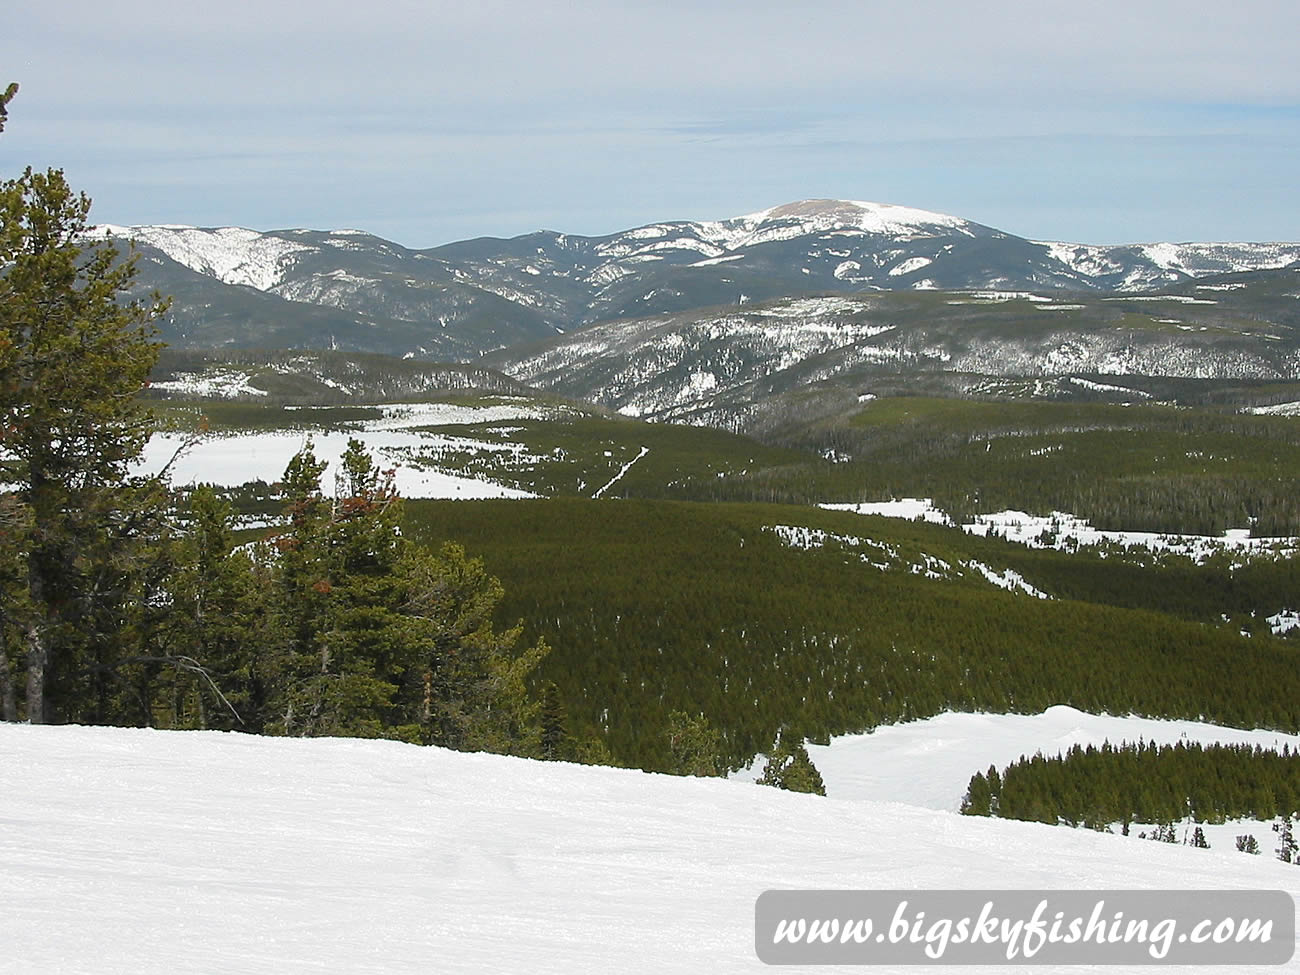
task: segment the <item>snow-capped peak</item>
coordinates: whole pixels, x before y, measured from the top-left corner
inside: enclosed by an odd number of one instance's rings
[[[879,232],[914,229],[918,226],[941,226],[957,228],[968,222],[950,215],[897,205],[862,201],[811,199],[789,203],[735,219],[757,223],[786,220],[826,222],[841,226]]]
[[[900,238],[933,236],[936,230],[953,230],[973,236],[970,222],[954,216],[903,206],[863,201],[810,199],[790,203],[726,220],[700,224],[701,230],[706,238],[728,250],[772,241],[789,239],[814,233],[849,231]]]
[[[203,228],[178,225],[159,225],[124,227],[105,224],[95,228],[91,236],[129,239],[156,248],[178,263],[228,284],[243,285],[266,291],[279,284],[292,261],[292,255],[318,248],[279,237],[239,227]]]

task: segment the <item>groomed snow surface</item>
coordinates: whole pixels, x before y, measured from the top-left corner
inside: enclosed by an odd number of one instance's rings
[[[972,775],[994,765],[1000,771],[1023,756],[1031,757],[1038,751],[1049,757],[1069,751],[1070,747],[1143,741],[1161,744],[1245,744],[1279,751],[1285,746],[1300,750],[1300,736],[1265,730],[1242,730],[1198,722],[1089,714],[1067,706],[1055,706],[1038,715],[947,713],[928,719],[878,728],[873,733],[838,737],[827,746],[807,745],[810,757],[823,776],[829,796],[853,800],[888,799],[933,810],[958,811]],[[1235,851],[1235,836],[1246,833],[1254,835],[1265,853],[1271,855],[1277,842],[1270,823],[1250,820],[1203,826],[1211,848]],[[753,780],[761,770],[761,761],[738,778]],[[1133,827],[1134,837],[1142,827]]]
[[[626,973],[763,973],[753,947],[754,900],[767,889],[1297,889],[1300,873],[1267,855],[1249,856],[1218,844],[1209,851],[1057,827],[959,816],[951,812],[953,789],[977,770],[1048,734],[1065,743],[1086,736],[1133,737],[1126,719],[1089,719],[1065,708],[1034,718],[947,715],[811,751],[827,780],[830,798],[789,794],[739,781],[688,779],[347,739],[279,739],[217,733],[0,725],[0,888],[8,892],[0,919],[2,955],[14,971],[137,975],[201,973]],[[1073,972],[1078,968],[992,966],[982,972]]]

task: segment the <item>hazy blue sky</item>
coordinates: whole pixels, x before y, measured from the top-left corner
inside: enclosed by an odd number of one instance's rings
[[[1025,236],[1102,243],[1165,239],[1300,240],[1300,4],[1293,0],[1070,0],[909,0],[833,2],[667,0],[582,2],[260,0],[194,4],[173,0],[11,4],[0,35],[0,80],[23,85],[0,145],[0,175],[14,175],[24,164],[59,165],[94,198],[100,222],[366,229],[414,247],[542,228],[594,235],[666,218],[723,218],[802,198],[835,197],[897,203],[952,213]]]

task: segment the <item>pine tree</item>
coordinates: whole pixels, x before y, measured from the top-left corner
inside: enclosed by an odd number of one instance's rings
[[[190,494],[188,522],[176,554],[176,570],[168,582],[168,636],[172,654],[190,665],[176,672],[176,686],[171,702],[171,726],[261,731],[266,720],[267,682],[259,652],[269,631],[262,625],[267,616],[251,557],[235,547],[230,503],[220,499],[210,486],[200,486]]]
[[[19,87],[16,83],[10,83],[2,94],[0,94],[0,133],[3,132],[5,123],[7,116],[7,107],[9,102],[14,98],[18,91]]]
[[[622,763],[615,758],[600,735],[594,735],[583,738],[572,744],[572,748],[574,760],[580,764],[613,767],[624,767]]]
[[[1236,849],[1241,852],[1256,855],[1260,854],[1260,848],[1257,840],[1252,834],[1241,834],[1236,836],[1235,841]]]
[[[554,681],[548,681],[544,687],[541,706],[541,720],[540,757],[545,760],[557,761],[567,759],[572,749],[567,727],[567,715],[559,694],[559,690]]]
[[[721,776],[720,759],[721,744],[720,735],[702,714],[692,717],[681,711],[673,711],[668,715],[667,734],[668,756],[666,771],[672,774],[690,776]]]
[[[0,480],[15,486],[16,513],[3,533],[3,542],[20,565],[24,593],[4,614],[5,643],[18,643],[27,662],[26,715],[33,724],[58,719],[73,710],[76,688],[88,673],[105,674],[117,664],[103,655],[117,637],[91,630],[118,613],[138,554],[138,541],[158,527],[157,493],[128,478],[128,466],[140,453],[151,429],[149,414],[134,395],[144,387],[159,350],[152,324],[167,308],[157,293],[145,300],[127,298],[137,276],[133,256],[123,261],[114,246],[86,247],[90,199],[71,190],[61,170],[34,171],[29,167],[20,178],[0,183],[0,428],[5,434]],[[7,104],[16,89],[11,85],[2,99]]]
[[[401,530],[402,506],[390,471],[379,471],[359,441],[349,440],[332,499],[321,494],[320,479],[327,466],[315,458],[310,442],[288,466],[281,486],[289,525],[275,540],[266,568],[276,590],[275,650],[269,667],[277,692],[276,716],[270,729],[292,735],[386,736],[459,749],[536,756],[541,749],[540,704],[529,692],[529,679],[549,650],[543,641],[517,652],[522,624],[498,633],[491,618],[503,594],[501,584],[459,546],[446,543],[435,555],[414,544]]]
[[[986,774],[990,797],[989,814],[995,816],[1000,815],[1000,803],[1002,787],[1002,780],[995,765],[990,764]]]
[[[400,533],[401,508],[390,478],[380,475],[359,441],[352,439],[343,457],[335,497],[327,500],[318,486],[326,465],[316,459],[310,443],[291,461],[283,480],[290,526],[276,541],[287,647],[283,659],[283,696],[279,726],[285,733],[297,735],[345,735],[373,737],[400,723],[395,700],[398,687],[419,654],[421,625],[403,609],[410,595],[403,569],[410,543]]]
[[[981,773],[975,773],[970,780],[967,791],[963,799],[960,810],[963,815],[984,816],[992,816],[991,805],[991,792],[988,779]]]
[[[1279,844],[1275,851],[1277,859],[1287,863],[1295,862],[1297,850],[1297,843],[1294,837],[1292,818],[1288,814],[1278,823],[1274,823],[1271,829],[1279,835]]]
[[[528,681],[550,651],[544,640],[521,650],[515,649],[523,630],[522,622],[504,631],[497,631],[492,618],[505,592],[498,580],[487,572],[481,559],[470,559],[461,545],[447,542],[434,554],[413,551],[404,566],[409,596],[403,610],[416,618],[422,635],[412,675],[419,679],[406,684],[415,694],[413,710],[417,740],[450,748],[535,756],[540,749],[540,703],[529,694]]]
[[[784,729],[778,736],[766,763],[762,774],[757,783],[791,791],[825,795],[825,786],[820,774],[811,761],[802,738],[793,739]]]

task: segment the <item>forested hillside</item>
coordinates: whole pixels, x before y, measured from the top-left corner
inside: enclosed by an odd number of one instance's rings
[[[980,513],[1012,509],[1038,513],[1069,512],[1102,527],[1126,530],[1218,534],[1230,528],[1249,528],[1260,537],[1300,534],[1300,424],[1294,417],[1241,414],[1215,408],[902,396],[878,397],[827,418],[781,426],[763,433],[763,440],[816,454],[820,460],[753,472],[706,488],[715,497],[806,503],[928,497],[960,522]]]
[[[662,768],[656,733],[674,708],[702,714],[723,733],[725,760],[735,766],[767,747],[785,724],[815,739],[951,709],[1032,711],[1063,702],[1087,710],[1194,717],[1242,726],[1297,727],[1300,680],[1294,644],[1266,634],[1248,640],[1232,627],[1188,620],[1208,613],[1168,594],[1168,580],[1150,569],[1121,576],[1127,582],[1148,581],[1131,589],[1106,576],[1110,566],[1075,570],[1061,553],[1039,553],[1020,562],[1031,583],[1072,597],[1047,600],[999,589],[966,563],[977,559],[999,570],[1014,562],[1013,545],[953,535],[949,530],[788,506],[566,501],[412,503],[409,518],[414,536],[427,542],[457,537],[500,575],[507,594],[501,609],[553,647],[539,673],[557,683],[574,726],[603,735],[616,758],[645,767]],[[776,526],[824,533],[824,545],[807,549],[791,546]],[[1184,565],[1180,570],[1213,591],[1216,577]],[[1052,564],[1053,586],[1033,573],[1037,559]],[[1279,588],[1293,584],[1293,566],[1287,563]]]

